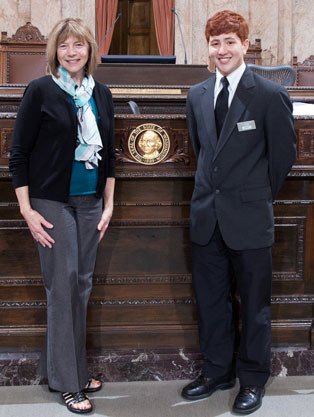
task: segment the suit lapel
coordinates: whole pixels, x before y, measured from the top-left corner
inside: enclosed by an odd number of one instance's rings
[[[252,73],[249,69],[246,69],[243,75],[240,80],[224,123],[217,146],[215,150],[215,154],[213,160],[215,160],[222,149],[228,141],[237,124],[243,113],[247,107],[253,96],[255,88],[255,84]]]
[[[203,87],[203,93],[201,97],[201,109],[205,127],[206,127],[207,136],[211,145],[215,150],[217,143],[217,135],[215,122],[214,111],[214,89],[216,77],[215,76],[211,76]]]

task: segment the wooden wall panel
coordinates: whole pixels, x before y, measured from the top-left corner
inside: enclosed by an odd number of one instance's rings
[[[102,257],[98,257],[96,267],[96,277],[99,273],[105,275],[109,274],[130,275],[140,276],[160,274],[177,274],[188,273],[186,254],[184,246],[182,242],[187,241],[188,231],[180,227],[168,225],[169,226],[162,225],[160,220],[159,225],[154,224],[143,227],[122,226],[118,227],[112,226],[105,241],[101,242],[99,250],[107,256]]]

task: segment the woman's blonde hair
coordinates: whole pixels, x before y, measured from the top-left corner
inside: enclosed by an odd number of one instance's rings
[[[95,39],[91,31],[80,18],[67,18],[58,22],[51,31],[48,37],[46,50],[47,58],[47,72],[57,77],[58,77],[58,71],[57,71],[59,64],[57,57],[57,51],[58,45],[66,40],[70,36],[76,37],[79,41],[87,42],[89,46],[89,57],[85,67],[85,70],[88,75],[92,74],[97,66],[98,62],[98,47]]]

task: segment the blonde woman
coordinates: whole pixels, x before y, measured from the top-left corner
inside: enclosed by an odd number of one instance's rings
[[[113,106],[111,93],[107,87],[93,80],[92,74],[97,64],[97,46],[91,31],[80,19],[68,18],[58,22],[50,33],[47,45],[48,75],[35,80],[28,85],[19,109],[14,132],[10,163],[14,187],[22,214],[38,247],[43,279],[47,296],[47,339],[42,364],[51,391],[59,391],[67,408],[73,413],[89,413],[94,408],[86,393],[101,390],[102,382],[88,376],[86,357],[86,318],[87,306],[92,286],[92,278],[95,265],[98,242],[102,239],[112,216],[115,179]]]

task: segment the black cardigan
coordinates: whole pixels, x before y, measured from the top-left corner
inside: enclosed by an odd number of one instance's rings
[[[14,188],[25,186],[29,186],[29,193],[30,197],[66,202],[68,198],[72,166],[77,139],[77,117],[67,94],[53,81],[51,76],[45,76],[31,82],[26,89],[19,109],[14,131],[9,165],[12,176]],[[102,158],[99,162],[98,180],[96,197],[102,197],[106,182],[106,177],[115,177],[114,124],[114,115],[111,91],[106,86],[95,81],[93,94],[99,114],[98,125],[103,147],[99,153]]]

